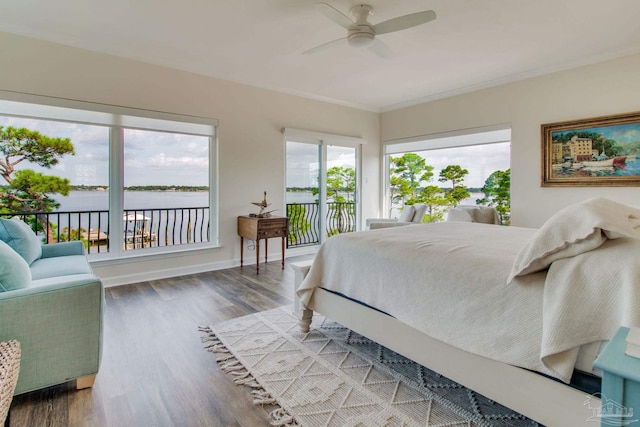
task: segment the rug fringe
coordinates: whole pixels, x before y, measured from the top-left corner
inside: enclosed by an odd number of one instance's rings
[[[298,426],[298,424],[293,418],[286,410],[280,408],[271,412],[270,415],[272,419],[271,424],[273,426]]]
[[[219,339],[210,327],[199,327],[198,330],[204,334],[200,340],[207,345],[203,346],[209,351],[217,355],[216,360],[222,371],[234,377],[233,383],[251,388],[251,393],[254,399],[253,402],[256,405],[274,405],[278,407],[269,414],[272,426],[299,426],[296,420],[284,408],[280,407],[276,399],[260,385],[254,377]]]

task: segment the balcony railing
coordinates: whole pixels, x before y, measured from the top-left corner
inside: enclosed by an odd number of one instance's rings
[[[3,217],[18,217],[31,226],[34,231],[43,238],[43,243],[52,243],[65,241],[80,240],[84,242],[89,254],[108,252],[112,244],[121,244],[125,251],[143,248],[178,245],[205,242],[210,240],[209,207],[187,207],[183,208],[174,208],[127,210],[123,211],[123,236],[117,240],[109,233],[109,210],[92,211],[22,212],[0,214]]]
[[[289,219],[289,235],[287,241],[287,248],[299,247],[320,244],[319,205],[316,203],[294,203],[286,205],[287,216]],[[329,202],[327,205],[327,212],[325,217],[327,233],[328,236],[355,231],[355,202]]]

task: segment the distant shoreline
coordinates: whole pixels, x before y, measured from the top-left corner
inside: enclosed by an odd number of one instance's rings
[[[166,186],[154,185],[152,186],[136,186],[124,187],[124,191],[164,192],[208,192],[210,187],[204,186]],[[93,186],[81,185],[79,186],[71,186],[71,191],[107,191],[109,187],[97,185]]]

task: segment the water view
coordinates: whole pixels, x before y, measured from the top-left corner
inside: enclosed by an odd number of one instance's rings
[[[197,207],[203,207],[208,206],[209,192],[142,191],[124,191],[124,209],[129,210],[158,209],[174,208]],[[54,197],[60,204],[59,211],[70,212],[80,211],[103,210],[108,209],[108,191],[71,191],[68,197],[58,196]]]

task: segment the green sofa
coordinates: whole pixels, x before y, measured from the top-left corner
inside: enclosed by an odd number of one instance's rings
[[[0,341],[15,340],[20,342],[22,353],[19,376],[15,391],[16,395],[77,379],[77,388],[91,387],[101,364],[104,304],[104,289],[100,279],[94,275],[86,258],[83,242],[76,241],[44,245],[33,246],[33,236],[27,236],[28,244],[15,238],[16,230],[27,233],[24,229],[25,224],[11,223],[17,219],[10,220],[0,219]]]

